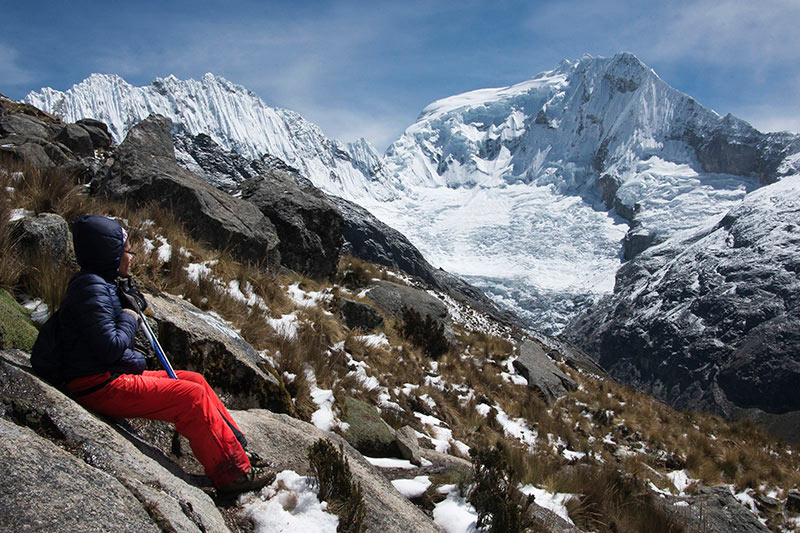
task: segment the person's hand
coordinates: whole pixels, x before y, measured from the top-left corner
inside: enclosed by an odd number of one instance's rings
[[[142,293],[137,290],[132,284],[130,278],[125,279],[120,279],[118,283],[118,294],[121,304],[124,309],[131,309],[138,314],[147,309],[148,305]]]

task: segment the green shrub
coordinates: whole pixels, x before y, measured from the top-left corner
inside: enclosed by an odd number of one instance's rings
[[[449,351],[451,347],[444,334],[444,326],[428,315],[423,319],[419,312],[413,309],[406,307],[401,308],[402,316],[402,324],[398,325],[399,333],[421,349],[428,356],[436,359]]]
[[[523,532],[535,524],[527,512],[529,506],[533,501],[533,497],[527,497],[518,489],[515,473],[505,460],[501,442],[497,446],[478,450],[470,449],[474,473],[474,487],[469,491],[468,500],[478,512],[477,526],[493,533],[510,533]]]
[[[326,439],[320,439],[308,448],[308,458],[315,473],[319,489],[318,498],[322,501],[327,501],[329,510],[339,516],[338,533],[360,533],[364,531],[365,504],[360,484],[352,481],[352,476],[347,459],[344,456],[342,444],[337,451],[334,444]]]

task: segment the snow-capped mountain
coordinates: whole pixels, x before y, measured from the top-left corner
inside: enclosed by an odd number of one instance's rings
[[[388,171],[406,188],[404,195],[388,204],[365,203],[369,209],[407,235],[432,263],[463,276],[517,311],[531,323],[547,331],[557,331],[571,314],[613,288],[614,273],[625,259],[679,231],[719,217],[759,186],[797,171],[800,165],[786,156],[800,151],[799,137],[788,134],[764,135],[731,115],[722,117],[672,88],[630,53],[607,58],[589,57],[563,62],[555,69],[511,87],[479,90],[439,100],[425,108],[417,121],[387,151],[385,162]]]
[[[383,185],[387,178],[380,163],[381,157],[365,138],[353,143],[344,143],[327,138],[319,127],[307,121],[296,112],[268,106],[256,93],[209,73],[200,80],[180,80],[173,76],[158,78],[148,86],[134,87],[117,75],[95,74],[64,92],[47,88],[28,94],[24,101],[58,115],[70,122],[83,118],[94,118],[107,123],[115,141],[119,143],[133,126],[151,114],[156,113],[169,117],[179,130],[193,135],[206,134],[223,147],[250,159],[258,159],[265,153],[275,156],[299,170],[313,182],[331,192],[350,197],[365,195],[365,184],[372,184],[369,190],[380,197],[387,197],[388,189]]]
[[[116,76],[94,75],[64,93],[47,89],[28,95],[27,102],[72,120],[86,116],[106,121],[117,139],[150,112],[162,113],[191,135],[206,133],[218,144],[253,160],[267,153],[298,169],[319,188],[358,203],[409,238],[432,264],[466,278],[542,332],[557,332],[582,309],[613,290],[615,272],[625,260],[677,232],[717,218],[742,201],[747,193],[800,170],[800,136],[789,134],[763,134],[731,115],[722,117],[674,89],[630,53],[605,58],[586,56],[507,88],[483,89],[439,100],[426,107],[413,125],[380,157],[366,141],[347,144],[325,138],[320,130],[292,111],[271,108],[253,93],[209,73],[200,81],[164,78],[137,89]],[[178,158],[191,166],[191,155],[178,146]]]

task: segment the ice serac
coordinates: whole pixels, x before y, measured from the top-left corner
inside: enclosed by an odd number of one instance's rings
[[[218,76],[208,73],[199,80],[180,80],[174,76],[159,78],[145,87],[134,87],[117,75],[95,74],[64,92],[47,88],[28,94],[24,101],[63,117],[92,118],[107,123],[115,141],[119,143],[133,126],[152,114],[160,114],[170,119],[178,130],[196,136],[202,134],[207,135],[226,150],[233,150],[252,161],[267,152],[298,169],[317,186],[329,192],[348,197],[356,197],[371,193],[383,199],[391,195],[380,156],[365,139],[349,144],[327,138],[319,127],[307,121],[296,112],[269,106],[253,92]]]
[[[797,134],[763,134],[731,115],[722,117],[671,87],[632,54],[624,53],[608,58],[586,56],[576,61],[564,61],[555,69],[510,87],[478,90],[442,99],[427,106],[413,125],[387,151],[385,163],[388,172],[406,188],[402,197],[384,206],[362,204],[409,237],[432,263],[465,277],[526,318],[531,325],[548,332],[559,331],[570,318],[613,288],[614,274],[623,261],[683,230],[722,214],[742,201],[747,193],[796,171],[800,162],[790,156],[800,151]]]
[[[615,377],[682,408],[713,410],[728,417],[752,416],[774,431],[794,441],[800,440],[800,397],[796,392],[800,371],[800,261],[800,175],[794,175],[754,192],[717,221],[702,228],[677,233],[663,243],[645,251],[618,271],[614,294],[569,325],[566,334],[584,349],[599,356],[599,362]]]

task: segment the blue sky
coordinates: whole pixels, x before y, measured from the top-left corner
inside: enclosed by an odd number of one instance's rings
[[[414,1],[389,2],[251,1],[70,2],[3,1],[3,30],[0,34],[0,92],[16,100],[46,85],[64,91],[93,72],[117,73],[136,86],[170,74],[183,79],[211,72],[252,89],[270,105],[295,110],[335,138],[347,141],[363,136],[382,150],[415,120],[421,109],[436,99],[479,88],[507,86],[555,67],[564,58],[575,59],[587,54],[607,56],[623,50],[633,52],[671,85],[720,113],[733,113],[765,131],[800,128],[800,0],[601,1]]]

